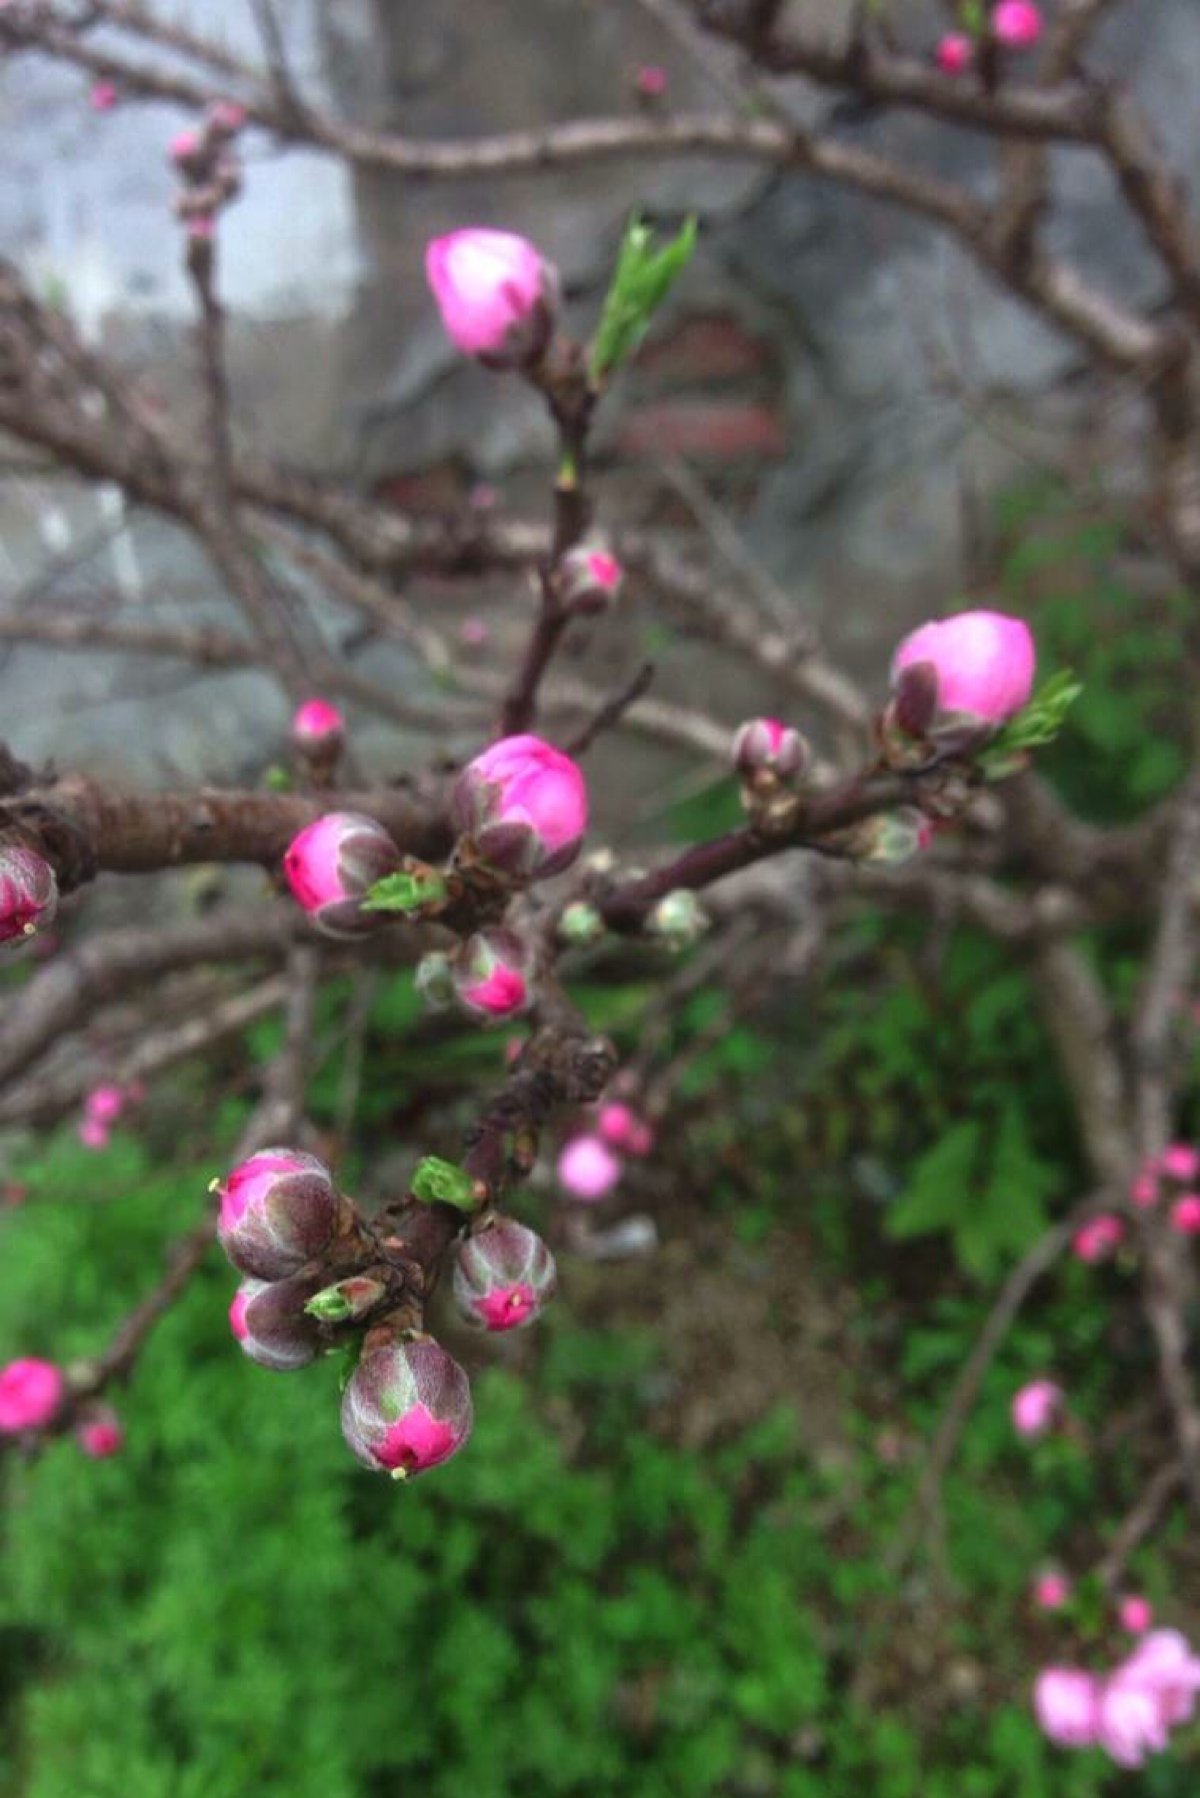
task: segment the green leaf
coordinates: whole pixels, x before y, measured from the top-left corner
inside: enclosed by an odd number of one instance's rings
[[[689,218],[676,236],[656,248],[652,229],[635,215],[627,226],[597,331],[590,350],[589,367],[593,381],[600,382],[621,365],[638,345],[675,280],[692,255],[696,236],[696,218]]]
[[[435,870],[421,867],[401,870],[385,876],[373,884],[361,903],[361,909],[374,912],[410,913],[440,905],[446,898],[447,888],[443,876]]]
[[[993,740],[975,758],[988,779],[1000,779],[1020,769],[1027,751],[1054,741],[1062,729],[1067,713],[1083,692],[1083,687],[1070,670],[1062,670],[1049,678],[1022,709],[1013,716]]]
[[[466,1169],[439,1157],[427,1156],[419,1163],[412,1178],[411,1189],[414,1197],[424,1203],[444,1203],[464,1211],[472,1211],[479,1203],[475,1180]]]

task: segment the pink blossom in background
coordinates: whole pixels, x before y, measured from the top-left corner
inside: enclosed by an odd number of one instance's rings
[[[1200,1172],[1200,1153],[1192,1145],[1182,1142],[1177,1142],[1168,1146],[1157,1159],[1158,1170],[1167,1177],[1183,1182],[1194,1180]]]
[[[1122,1628],[1132,1634],[1140,1635],[1149,1630],[1153,1622],[1153,1609],[1150,1603],[1144,1596],[1136,1594],[1127,1594],[1120,1599],[1118,1607],[1118,1619]]]
[[[459,627],[460,640],[471,647],[478,647],[487,643],[491,634],[490,626],[486,619],[476,616],[471,616],[463,619]]]
[[[245,107],[239,102],[223,99],[212,102],[206,109],[205,117],[211,129],[223,136],[233,136],[245,126],[248,114]]]
[[[606,1142],[618,1148],[626,1147],[631,1134],[636,1126],[636,1116],[631,1107],[622,1102],[612,1101],[601,1106],[597,1119],[597,1128],[600,1135]]]
[[[666,91],[668,84],[667,71],[661,65],[640,65],[635,78],[635,86],[639,94],[652,98],[661,97]]]
[[[199,134],[192,130],[183,130],[172,136],[168,143],[168,153],[171,160],[177,162],[184,162],[195,156],[200,146]]]
[[[1169,1731],[1161,1706],[1154,1692],[1135,1677],[1129,1678],[1119,1672],[1102,1683],[1097,1704],[1096,1739],[1111,1759],[1119,1765],[1132,1769],[1141,1767],[1148,1755],[1162,1751],[1167,1746]]]
[[[16,1359],[0,1368],[0,1433],[11,1433],[43,1426],[50,1421],[62,1401],[65,1385],[62,1372],[54,1363],[34,1357]]]
[[[548,335],[548,317],[557,293],[557,274],[528,239],[513,233],[485,228],[464,228],[430,241],[425,254],[426,274],[448,336],[463,353],[515,362],[526,359]]]
[[[1158,1197],[1158,1183],[1153,1173],[1144,1171],[1136,1176],[1131,1183],[1129,1196],[1132,1203],[1139,1208],[1146,1208],[1154,1204]]]
[[[85,1097],[84,1106],[85,1115],[103,1124],[111,1123],[117,1119],[125,1108],[127,1092],[121,1087],[112,1083],[102,1083],[93,1088]]]
[[[902,670],[927,663],[936,673],[938,711],[960,714],[994,725],[1004,722],[1026,704],[1031,694],[1035,669],[1035,652],[1031,633],[1023,620],[988,610],[972,610],[924,624],[903,640],[895,652],[892,667],[893,684]]]
[[[1060,1609],[1069,1599],[1071,1592],[1070,1582],[1065,1575],[1057,1571],[1047,1571],[1036,1578],[1033,1588],[1034,1603],[1041,1609],[1050,1610]]]
[[[185,227],[187,236],[200,241],[211,241],[215,235],[215,219],[213,213],[196,213],[187,218]]]
[[[1191,1723],[1200,1691],[1200,1658],[1194,1654],[1186,1638],[1177,1630],[1159,1629],[1145,1634],[1113,1678],[1153,1693],[1163,1719],[1170,1728]]]
[[[1184,1194],[1173,1205],[1170,1212],[1171,1227],[1177,1232],[1184,1235],[1200,1235],[1200,1194]]]
[[[117,104],[118,94],[115,85],[110,81],[101,79],[94,82],[89,91],[89,103],[94,111],[110,111]]]
[[[1125,1227],[1121,1219],[1112,1214],[1106,1214],[1087,1221],[1075,1234],[1072,1240],[1072,1250],[1077,1258],[1089,1264],[1094,1264],[1109,1258],[1125,1237]]]
[[[119,1452],[124,1442],[124,1432],[120,1421],[111,1409],[106,1409],[80,1422],[75,1431],[76,1440],[83,1452],[91,1458],[107,1458]]]
[[[301,746],[329,746],[342,740],[345,728],[345,720],[339,708],[328,700],[315,695],[301,703],[293,714],[291,729],[293,740]]]
[[[1039,1673],[1035,1682],[1033,1697],[1034,1713],[1039,1726],[1050,1741],[1064,1747],[1084,1747],[1095,1743],[1098,1725],[1099,1682],[1093,1675],[1082,1670],[1066,1667],[1048,1667]]]
[[[77,1125],[77,1134],[80,1141],[87,1148],[95,1151],[107,1146],[111,1134],[109,1126],[100,1119],[86,1116]]]
[[[1027,48],[1037,43],[1042,31],[1042,18],[1039,8],[1029,0],[1000,0],[991,13],[990,28],[996,40],[1010,48]]]
[[[1033,1439],[1046,1433],[1058,1419],[1061,1414],[1065,1398],[1062,1388],[1056,1382],[1042,1378],[1027,1383],[1018,1390],[1011,1403],[1012,1422],[1019,1435],[1027,1439]]]
[[[950,32],[942,36],[935,49],[935,63],[946,74],[959,75],[969,68],[973,60],[974,48],[972,40],[966,33]]]
[[[606,1196],[618,1182],[622,1171],[619,1159],[599,1136],[583,1134],[569,1140],[560,1153],[556,1169],[560,1183],[572,1198],[586,1202],[594,1202]]]

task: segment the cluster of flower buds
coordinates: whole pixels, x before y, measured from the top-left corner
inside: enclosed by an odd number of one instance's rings
[[[460,1246],[454,1270],[453,1293],[457,1308],[467,1322],[492,1332],[505,1332],[532,1323],[555,1292],[557,1275],[552,1254],[537,1233],[512,1219],[497,1217],[487,1222]]]
[[[310,770],[318,776],[327,778],[336,764],[345,741],[345,720],[339,708],[330,701],[314,695],[301,703],[294,712],[291,722],[291,740]]]
[[[1104,1213],[1088,1220],[1073,1234],[1071,1248],[1075,1257],[1087,1264],[1094,1265],[1111,1259],[1125,1239],[1126,1231],[1123,1220],[1114,1214]]]
[[[294,896],[322,933],[335,938],[353,938],[376,931],[385,920],[383,915],[363,908],[362,902],[376,882],[401,868],[402,857],[395,843],[384,827],[362,813],[330,812],[317,819],[294,836],[283,857],[283,873]]]
[[[523,235],[487,228],[469,226],[430,241],[425,254],[426,274],[448,336],[458,349],[495,370],[532,369],[540,363],[550,343],[560,302],[561,283],[557,269]]]
[[[557,1178],[567,1197],[583,1203],[594,1203],[606,1197],[616,1187],[624,1171],[624,1157],[645,1157],[653,1147],[654,1135],[650,1124],[631,1106],[622,1100],[609,1100],[599,1107],[593,1129],[573,1135],[564,1145],[556,1163]]]
[[[1019,51],[1032,48],[1042,36],[1043,22],[1039,7],[1030,0],[996,0],[984,25],[987,37],[996,45],[1007,51]],[[944,73],[955,76],[962,75],[972,67],[976,58],[976,39],[966,30],[953,30],[943,34],[938,41],[934,53],[935,65]]]
[[[111,1082],[100,1083],[89,1091],[85,1097],[82,1116],[77,1128],[79,1139],[89,1149],[97,1150],[106,1146],[110,1138],[112,1128],[130,1105],[140,1100],[144,1090],[140,1081],[135,1081],[122,1085]]]
[[[23,1357],[0,1367],[0,1436],[21,1435],[45,1430],[55,1423],[69,1399],[68,1382],[61,1368],[52,1362],[35,1357]],[[91,1459],[105,1458],[119,1452],[125,1433],[115,1412],[107,1405],[89,1404],[74,1420],[73,1433],[78,1446]]]
[[[54,871],[41,855],[23,846],[0,844],[0,943],[25,940],[52,921],[57,911],[58,891]]]
[[[588,797],[583,775],[572,758],[536,736],[525,734],[504,738],[492,744],[464,768],[455,785],[452,801],[453,819],[466,840],[459,845],[459,859],[476,859],[509,880],[524,882],[543,879],[563,871],[577,857],[587,825]]]
[[[981,747],[1027,703],[1032,693],[1035,664],[1034,642],[1025,621],[992,611],[976,609],[922,625],[902,641],[894,655],[891,674],[892,699],[882,724],[884,750],[890,762],[897,767],[923,767],[947,756],[964,756]]]
[[[1130,1200],[1135,1207],[1145,1210],[1165,1203],[1171,1227],[1181,1235],[1200,1235],[1200,1153],[1191,1143],[1175,1142],[1143,1163],[1130,1186]]]
[[[212,238],[217,214],[240,194],[242,181],[241,171],[234,149],[235,140],[247,121],[244,107],[227,99],[212,102],[206,109],[199,127],[178,132],[169,143],[169,158],[182,183],[173,207],[193,240],[206,241]]]
[[[1111,1671],[1099,1674],[1068,1666],[1045,1667],[1035,1681],[1033,1700],[1035,1718],[1046,1737],[1057,1745],[1072,1748],[1099,1746],[1117,1765],[1129,1769],[1141,1768],[1149,1757],[1167,1749],[1172,1731],[1192,1721],[1200,1688],[1200,1661],[1183,1635],[1173,1629],[1143,1633],[1132,1652]]]

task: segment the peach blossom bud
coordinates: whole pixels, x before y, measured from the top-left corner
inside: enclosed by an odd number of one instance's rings
[[[1061,1573],[1056,1571],[1047,1571],[1036,1578],[1033,1588],[1034,1603],[1040,1608],[1053,1611],[1061,1608],[1068,1601],[1071,1591],[1070,1581]]]
[[[1200,1194],[1189,1193],[1181,1196],[1173,1205],[1170,1212],[1171,1227],[1180,1234],[1187,1235],[1200,1234]]]
[[[925,736],[949,749],[968,747],[975,736],[989,733],[1017,713],[1030,699],[1035,671],[1035,650],[1028,626],[1019,619],[988,610],[973,610],[922,625],[901,642],[892,661],[892,683],[896,720],[910,735]]]
[[[65,1388],[63,1374],[57,1365],[42,1359],[27,1357],[12,1361],[0,1368],[0,1433],[9,1434],[44,1426],[52,1419],[62,1400]]]
[[[558,305],[560,283],[558,273],[529,240],[516,234],[484,228],[465,228],[432,240],[426,248],[425,269],[446,333],[460,350],[499,370],[527,367],[539,362],[549,342]]]
[[[344,739],[345,727],[343,715],[338,707],[331,702],[319,697],[312,697],[300,704],[293,715],[291,726],[292,740],[303,750],[329,751],[340,747]]]
[[[46,860],[34,851],[18,845],[0,846],[0,942],[27,938],[52,921],[57,911],[58,891],[54,871]]]
[[[558,1180],[571,1198],[584,1202],[595,1202],[605,1197],[617,1183],[621,1174],[621,1162],[600,1136],[581,1134],[569,1140],[560,1152],[556,1166]]]
[[[192,130],[184,130],[177,133],[168,141],[168,152],[170,160],[178,165],[185,167],[196,164],[203,160],[204,150],[199,134]]]
[[[283,869],[292,893],[324,935],[352,938],[379,929],[385,915],[362,910],[361,901],[380,878],[398,870],[402,860],[399,850],[384,827],[363,814],[332,811],[298,832],[283,856]]]
[[[1019,1435],[1027,1439],[1033,1439],[1042,1436],[1056,1423],[1062,1412],[1065,1396],[1061,1387],[1049,1379],[1041,1378],[1027,1383],[1019,1389],[1012,1400],[1011,1411],[1012,1422]]]
[[[990,29],[996,40],[1007,47],[1017,49],[1028,48],[1037,42],[1042,33],[1042,18],[1039,8],[1029,0],[999,0],[990,16]]]
[[[1082,1670],[1065,1667],[1049,1667],[1040,1672],[1035,1683],[1033,1700],[1036,1720],[1048,1739],[1060,1746],[1087,1747],[1097,1739],[1099,1683],[1094,1676]]]
[[[668,85],[667,71],[661,66],[644,64],[638,68],[635,78],[635,87],[637,92],[644,97],[656,99],[664,95]]]
[[[495,1332],[517,1329],[533,1321],[554,1294],[557,1276],[554,1260],[542,1239],[533,1231],[513,1220],[499,1217],[493,1225],[468,1238],[460,1248],[454,1271],[453,1292],[459,1310],[467,1321]]]
[[[456,784],[451,805],[457,827],[470,836],[480,856],[500,871],[526,879],[542,878],[560,872],[576,858],[588,822],[587,790],[582,773],[570,757],[534,735],[518,735],[496,741],[465,767]]]
[[[974,48],[972,40],[967,34],[959,32],[948,32],[940,38],[935,51],[935,60],[939,69],[948,74],[959,75],[969,68],[973,60]]]
[[[1192,1145],[1182,1142],[1177,1142],[1168,1146],[1157,1159],[1158,1170],[1167,1177],[1182,1182],[1193,1181],[1200,1172],[1200,1154]]]
[[[527,957],[523,944],[512,932],[492,930],[475,934],[464,946],[461,959],[453,965],[455,993],[459,1003],[472,1015],[496,1021],[514,1016],[527,1006],[530,995],[526,977]]]
[[[97,1118],[85,1116],[78,1124],[76,1133],[80,1142],[90,1150],[97,1151],[106,1147],[110,1140],[111,1131],[109,1125]]]
[[[273,1282],[251,1278],[242,1281],[229,1306],[230,1328],[245,1356],[272,1371],[294,1371],[312,1362],[320,1351],[321,1341],[319,1321],[304,1309],[321,1287],[321,1277],[310,1274]]]
[[[1089,1264],[1095,1264],[1111,1257],[1124,1238],[1125,1228],[1120,1218],[1109,1213],[1090,1220],[1079,1228],[1072,1240],[1072,1251],[1079,1260]]]
[[[606,1142],[618,1149],[627,1148],[638,1122],[635,1112],[629,1105],[619,1101],[611,1101],[600,1107],[597,1120],[597,1132]]]
[[[764,717],[747,721],[740,726],[733,739],[732,756],[735,769],[744,776],[751,777],[767,771],[785,781],[791,781],[803,774],[811,759],[810,747],[800,733],[776,719]]]
[[[102,112],[113,109],[117,103],[118,95],[116,86],[110,81],[102,79],[94,82],[89,91],[89,103],[93,110]]]
[[[125,1108],[126,1096],[124,1089],[112,1083],[101,1083],[89,1091],[84,1100],[84,1115],[103,1124],[111,1123],[117,1119]]]
[[[326,1251],[337,1230],[341,1205],[328,1170],[313,1156],[289,1148],[267,1148],[237,1165],[215,1189],[219,1194],[218,1237],[229,1260],[240,1271],[264,1280],[281,1280],[293,1274]]]
[[[364,1355],[347,1383],[342,1401],[341,1424],[344,1438],[357,1459],[372,1470],[391,1472],[394,1478],[411,1478],[449,1458],[468,1439],[473,1420],[469,1383],[461,1367],[431,1338],[387,1344]]]
[[[91,1458],[107,1458],[119,1452],[124,1442],[124,1430],[115,1412],[109,1407],[101,1407],[92,1412],[75,1427],[75,1437],[84,1454]]]
[[[624,578],[623,566],[600,537],[594,537],[583,541],[567,551],[560,562],[558,571],[559,591],[563,603],[576,613],[588,615],[598,614],[614,606],[619,598]]]
[[[1153,1608],[1150,1603],[1144,1596],[1136,1594],[1127,1594],[1120,1599],[1118,1607],[1118,1619],[1122,1628],[1131,1634],[1142,1635],[1151,1628],[1153,1621]]]

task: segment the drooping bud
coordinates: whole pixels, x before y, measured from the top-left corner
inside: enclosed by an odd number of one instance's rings
[[[384,915],[362,910],[361,901],[375,882],[398,869],[403,858],[388,832],[373,819],[358,813],[334,812],[323,815],[298,833],[284,854],[283,867],[290,889],[320,931],[333,937],[351,938],[378,930]]]
[[[1011,1411],[1012,1422],[1017,1433],[1028,1440],[1043,1436],[1060,1418],[1065,1402],[1065,1394],[1057,1383],[1045,1378],[1029,1381],[1017,1391],[1012,1400]]]
[[[305,1275],[272,1282],[251,1278],[242,1281],[229,1306],[230,1329],[244,1354],[258,1364],[274,1371],[292,1371],[309,1364],[320,1353],[321,1341],[318,1319],[306,1309],[320,1285],[319,1276]]]
[[[1035,669],[1035,650],[1028,626],[1019,619],[988,610],[973,610],[922,625],[903,640],[893,656],[891,720],[903,735],[928,741],[945,752],[963,752],[983,742],[1030,700]]]
[[[601,913],[588,901],[578,900],[571,903],[564,908],[558,923],[558,933],[561,940],[572,947],[587,947],[599,940],[604,934],[606,927]]]
[[[528,880],[543,878],[561,871],[576,859],[587,824],[587,791],[582,773],[570,757],[534,735],[517,735],[494,742],[464,769],[455,786],[451,808],[458,828],[469,835],[481,859],[504,874]]]
[[[76,1440],[84,1454],[93,1459],[107,1458],[119,1452],[124,1442],[124,1430],[116,1413],[110,1406],[99,1406],[89,1412],[77,1425],[74,1432]]]
[[[512,1330],[532,1322],[553,1295],[558,1281],[553,1257],[539,1235],[514,1220],[499,1217],[493,1225],[468,1238],[460,1248],[454,1271],[453,1291],[456,1304],[467,1321],[495,1332]]]
[[[570,1139],[561,1150],[556,1166],[558,1180],[571,1198],[585,1202],[595,1202],[605,1197],[619,1181],[622,1169],[621,1162],[606,1142],[596,1135],[581,1134]]]
[[[472,1015],[486,1020],[497,1021],[513,1016],[525,1009],[531,997],[526,976],[528,957],[524,944],[511,931],[489,930],[472,935],[453,965],[455,991],[459,1004]]]
[[[25,1356],[0,1367],[0,1433],[9,1434],[45,1426],[50,1421],[61,1404],[65,1389],[64,1377],[59,1366],[43,1359]]]
[[[328,1170],[313,1156],[287,1148],[268,1148],[253,1155],[233,1169],[215,1189],[219,1192],[218,1238],[229,1260],[240,1271],[264,1280],[278,1281],[296,1273],[328,1248],[338,1227],[342,1206]]]
[[[54,872],[49,863],[37,853],[20,845],[0,845],[0,942],[30,937],[54,918],[58,902],[58,889]]]
[[[352,1275],[320,1290],[306,1302],[305,1309],[309,1316],[326,1323],[339,1323],[357,1320],[364,1317],[383,1301],[389,1289],[383,1281],[372,1275]]]
[[[990,29],[996,41],[1011,49],[1022,49],[1030,47],[1038,41],[1042,33],[1043,23],[1039,7],[1030,0],[1000,0],[990,15]]]
[[[562,601],[574,613],[586,615],[598,614],[616,605],[623,584],[624,569],[603,538],[597,536],[586,538],[565,553],[559,565],[559,590]]]
[[[1094,1218],[1083,1224],[1075,1233],[1072,1239],[1072,1251],[1077,1259],[1089,1264],[1094,1264],[1110,1258],[1125,1237],[1125,1226],[1120,1218],[1111,1214],[1105,1214]]]
[[[364,1355],[348,1382],[342,1399],[341,1426],[345,1441],[358,1460],[373,1470],[390,1472],[395,1478],[411,1478],[449,1458],[470,1435],[473,1418],[469,1382],[461,1367],[432,1339],[389,1343]]]
[[[973,62],[974,48],[972,39],[964,32],[947,32],[939,40],[935,50],[935,60],[937,67],[947,74],[956,75],[964,73]]]
[[[497,370],[531,367],[540,361],[549,342],[559,303],[560,283],[558,273],[529,240],[516,234],[484,228],[464,228],[430,241],[425,252],[426,275],[447,333],[458,349]]]
[[[681,951],[698,941],[708,928],[710,921],[693,891],[680,887],[669,893],[656,904],[646,921],[646,931],[662,941],[667,948],[674,951]]]
[[[329,758],[340,749],[345,737],[345,721],[340,709],[330,701],[314,696],[301,703],[293,715],[291,726],[292,740],[303,752]]]
[[[784,783],[793,783],[803,774],[811,758],[810,747],[798,731],[773,718],[761,717],[744,722],[735,734],[732,745],[732,758],[735,769],[746,779],[752,782],[761,774],[769,774]]]

